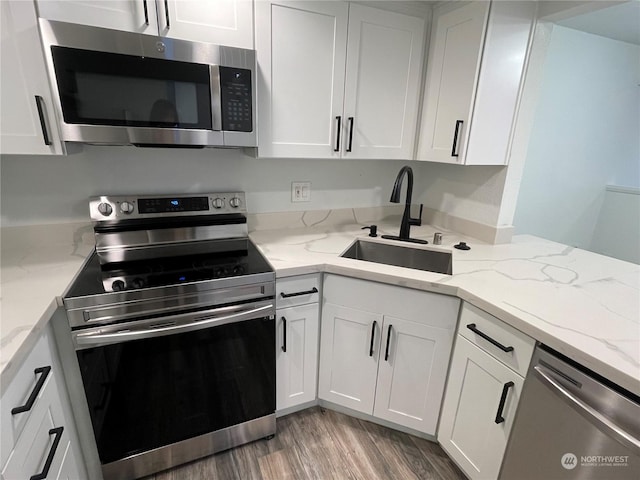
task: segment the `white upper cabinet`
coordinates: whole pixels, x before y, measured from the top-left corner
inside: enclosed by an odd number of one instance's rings
[[[256,40],[258,64],[260,74],[258,87],[259,105],[259,155],[263,157],[351,158],[411,159],[414,150],[424,39],[424,19],[344,2],[257,2],[256,7]]]
[[[71,0],[38,0],[38,8],[40,16],[48,19],[147,34],[244,48],[253,49],[253,0],[93,0],[89,1]]]
[[[261,1],[256,3],[256,37],[258,68],[258,132],[259,155],[265,157],[309,157],[316,158],[339,157],[341,151],[335,151],[337,131],[337,117],[342,116],[346,51],[348,4],[341,2],[284,2],[278,3]]]
[[[344,109],[345,127],[342,148],[344,157],[390,159],[411,159],[415,143],[424,40],[424,19],[352,4],[349,10],[349,19]]]
[[[158,18],[160,34],[171,38],[190,40],[250,49],[254,49],[253,0],[164,0],[158,3]]]
[[[52,98],[39,38],[36,13],[33,3],[22,1],[1,1],[0,6],[0,19],[1,23],[0,36],[1,91],[0,106],[0,153],[5,154],[64,154],[64,148],[59,136],[52,105]]]
[[[47,19],[126,31],[158,35],[158,27],[156,11],[156,5],[154,0],[94,0],[90,1],[72,0],[38,0],[37,5],[39,16]]]
[[[503,165],[508,163],[508,154],[513,123],[516,116],[520,90],[536,9],[536,2],[522,1],[475,1],[460,7],[454,4],[444,4],[434,11],[421,123],[416,158],[421,160],[470,165]]]

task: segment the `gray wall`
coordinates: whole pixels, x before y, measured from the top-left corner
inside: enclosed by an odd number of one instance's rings
[[[639,245],[636,195],[606,195],[607,184],[640,188],[640,96],[640,46],[614,40],[554,25],[548,52],[536,114],[531,134],[514,221],[517,233],[529,233],[570,245],[604,253],[603,240],[596,231],[604,225],[608,228],[607,236],[621,238]],[[606,254],[637,262],[639,258],[608,245]],[[614,208],[606,202],[616,202]]]

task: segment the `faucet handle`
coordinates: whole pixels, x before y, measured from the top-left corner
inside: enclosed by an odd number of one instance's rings
[[[416,226],[422,226],[422,222],[423,204],[420,204],[419,217],[417,218],[409,218],[409,225]]]

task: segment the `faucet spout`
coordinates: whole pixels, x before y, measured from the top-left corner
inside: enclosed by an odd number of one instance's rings
[[[406,175],[407,179],[407,187],[405,201],[405,206],[398,236],[391,236],[383,235],[382,238],[409,241],[417,243],[429,243],[423,240],[410,239],[410,229],[411,225],[421,225],[422,213],[422,204],[420,207],[420,216],[416,219],[410,217],[410,210],[412,198],[413,184],[413,170],[408,166],[403,166],[399,172],[395,180],[390,199],[391,203],[400,203],[401,188]]]

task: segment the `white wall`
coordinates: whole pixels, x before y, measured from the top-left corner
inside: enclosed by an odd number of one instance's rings
[[[590,249],[595,252],[632,262],[640,264],[640,188],[623,188],[610,186],[606,188],[602,207],[596,221],[596,226]]]
[[[424,203],[426,207],[487,225],[496,225],[506,167],[464,167],[424,162],[306,159],[257,159],[247,156],[240,150],[209,149],[195,150],[84,146],[81,152],[63,157],[5,155],[0,158],[1,186],[1,222],[3,226],[67,222],[87,220],[87,197],[98,194],[137,193],[172,193],[235,190],[246,191],[249,211],[255,213],[363,207],[390,205],[389,198],[396,175],[403,165],[410,165],[414,173],[414,187],[413,204]],[[311,202],[291,203],[290,187],[292,181],[312,181]]]
[[[422,192],[414,196],[414,203],[421,203],[430,208],[441,211],[453,216],[492,226],[498,226],[500,207],[507,171],[507,167],[501,166],[464,166],[425,162],[412,162],[413,171],[419,173],[423,188]]]
[[[144,149],[129,147],[84,146],[82,152],[63,157],[5,155],[0,158],[1,186],[1,222],[3,226],[67,222],[87,220],[87,197],[99,194],[136,193],[179,193],[238,190],[246,191],[249,211],[253,213],[330,209],[390,205],[389,198],[397,172],[406,163],[395,161],[363,161],[292,159],[256,159],[245,155],[241,150],[225,149],[184,150],[180,149]],[[291,181],[312,181],[311,202],[291,203]],[[415,195],[422,191],[424,183],[420,172],[415,171]]]
[[[517,233],[530,233],[578,247],[592,249],[592,243],[605,197],[606,184],[640,187],[640,88],[640,47],[555,25],[551,36],[535,118],[531,134],[514,221]],[[630,222],[639,222],[631,207],[627,211],[619,212]],[[636,237],[627,240],[639,242]]]

